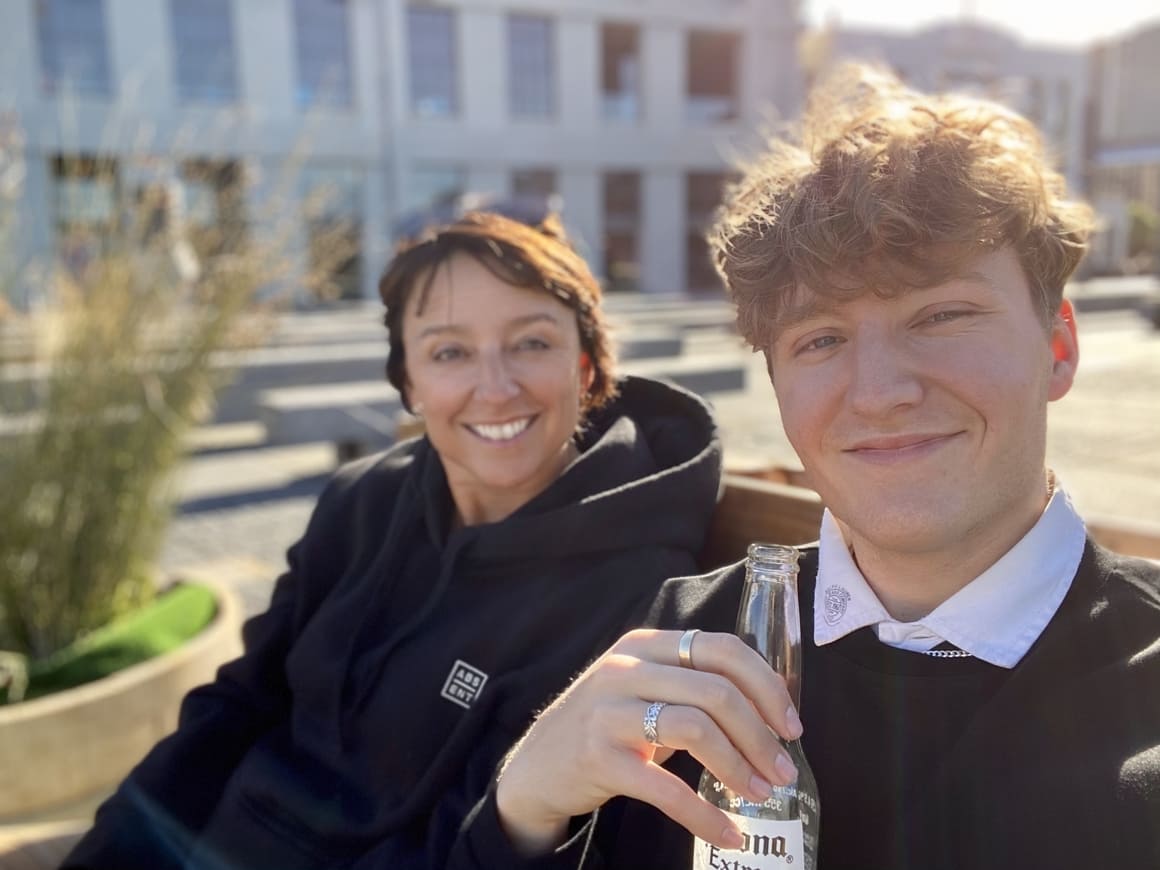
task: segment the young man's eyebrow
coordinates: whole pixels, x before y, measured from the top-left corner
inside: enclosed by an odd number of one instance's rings
[[[787,304],[776,314],[772,325],[775,331],[780,332],[794,328],[813,318],[833,313],[841,307],[841,301],[827,296],[812,295],[802,301]],[[993,290],[998,290],[993,279],[981,272],[974,269],[959,273],[950,274],[940,284],[946,284],[957,281],[981,285]],[[928,287],[916,287],[914,291],[928,290],[940,285],[935,284]]]
[[[776,332],[782,332],[793,328],[813,318],[836,311],[840,305],[836,301],[825,297],[813,296],[806,300],[793,304],[788,304],[775,316],[772,326]]]
[[[998,289],[992,279],[981,272],[974,270],[970,270],[960,274],[952,274],[948,279],[948,283],[951,281],[962,281],[979,284],[983,285],[991,289]]]

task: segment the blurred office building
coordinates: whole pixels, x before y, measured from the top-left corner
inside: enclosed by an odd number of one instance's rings
[[[1057,167],[1064,173],[1071,191],[1084,191],[1087,104],[1089,99],[1088,55],[1084,50],[1025,44],[1003,31],[966,19],[911,32],[835,27],[825,35],[825,64],[848,58],[882,63],[919,90],[964,92],[999,101],[1034,121],[1046,137]]]
[[[317,240],[341,227],[353,250],[333,275],[340,297],[373,297],[377,276],[392,251],[392,228],[407,214],[468,191],[505,197],[560,194],[566,221],[589,260],[613,288],[660,292],[699,291],[717,287],[700,234],[735,158],[746,151],[765,122],[795,113],[802,89],[794,47],[800,31],[796,0],[441,0],[7,0],[0,7],[0,114],[23,130],[26,166],[18,255],[84,261],[133,207],[160,191],[195,246],[288,234],[291,276],[309,271]]]
[[[1102,271],[1160,270],[1160,85],[1160,20],[1118,39],[1097,45],[1093,51],[1093,123],[1088,185],[1090,196],[1104,223],[1092,253],[1093,267]]]

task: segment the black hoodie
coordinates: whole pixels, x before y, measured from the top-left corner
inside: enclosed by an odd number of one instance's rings
[[[693,573],[719,490],[721,454],[715,423],[701,399],[657,382],[627,377],[615,402],[591,417],[581,438],[581,454],[550,487],[503,521],[451,530],[452,505],[441,460],[424,438],[343,468],[321,496],[304,537],[289,552],[289,569],[278,581],[269,610],[246,623],[246,654],[221,669],[215,682],[192,692],[184,702],[179,730],[153,750],[98,813],[96,823],[65,863],[65,868],[225,868],[440,867],[463,818],[485,792],[499,760],[540,710],[592,659],[643,618],[664,578]]]

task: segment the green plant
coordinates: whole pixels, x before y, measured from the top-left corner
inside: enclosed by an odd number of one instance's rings
[[[210,163],[184,166],[185,182],[202,195],[198,220],[183,221],[180,185],[162,175],[141,187],[94,223],[88,206],[74,210],[82,222],[57,222],[60,260],[44,270],[37,307],[16,316],[20,341],[0,343],[0,370],[22,376],[0,381],[0,677],[0,683],[19,688],[50,656],[152,598],[157,580],[153,568],[172,509],[172,483],[190,429],[209,415],[215,392],[231,374],[222,352],[251,346],[264,335],[277,302],[266,291],[285,278],[285,238],[293,236],[283,201],[275,197],[273,219],[248,223],[244,215],[244,172]],[[341,220],[330,219],[316,235],[306,287],[315,288],[351,255],[350,232]],[[83,181],[68,190],[119,190],[111,159],[59,159],[58,174]],[[19,158],[20,139],[0,139],[0,169]],[[0,198],[0,231],[11,211]],[[206,204],[217,219],[203,221]],[[0,254],[0,273],[8,260]]]
[[[200,632],[213,619],[216,609],[215,593],[207,586],[183,583],[168,589],[147,605],[85,636],[28,669],[28,683],[22,700],[28,700],[91,682],[174,649]]]
[[[21,652],[33,659],[45,657],[149,598],[153,587],[151,570],[170,511],[169,484],[190,427],[205,416],[223,373],[213,362],[214,353],[231,344],[234,326],[258,282],[251,258],[226,254],[209,260],[198,283],[188,289],[160,279],[148,256],[122,249],[98,257],[76,281],[57,276],[55,309],[34,323],[38,345],[45,348],[39,398],[26,431],[8,436],[0,463],[0,518],[0,648]]]
[[[1160,213],[1146,203],[1134,199],[1128,206],[1129,222],[1128,254],[1130,258],[1142,255],[1152,255],[1160,253]]]

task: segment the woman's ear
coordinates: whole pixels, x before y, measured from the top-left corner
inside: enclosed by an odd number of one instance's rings
[[[414,393],[409,377],[405,377],[403,386],[400,392],[404,407],[411,415],[422,418],[424,409],[422,401],[417,399]]]
[[[581,379],[581,384],[584,392],[586,393],[590,391],[594,383],[596,372],[589,353],[586,351],[582,351],[579,358]]]

